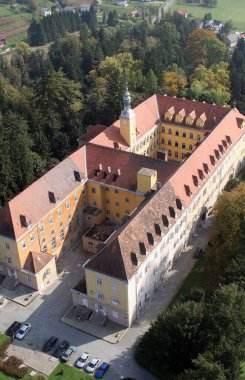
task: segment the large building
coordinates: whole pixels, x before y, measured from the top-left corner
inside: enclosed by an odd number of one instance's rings
[[[128,327],[134,320],[177,257],[181,254],[196,227],[202,223],[218,198],[227,181],[240,170],[245,160],[245,117],[235,109],[155,94],[132,110],[130,95],[127,89],[123,97],[124,105],[119,120],[109,127],[99,125],[88,127],[87,134],[80,137],[79,142],[80,147],[68,157],[8,203],[0,212],[0,274],[6,275],[6,281],[19,281],[41,292],[56,279],[56,258],[71,249],[74,244],[80,241],[86,251],[91,252],[91,260],[85,265],[85,277],[71,290],[74,304],[84,306]]]

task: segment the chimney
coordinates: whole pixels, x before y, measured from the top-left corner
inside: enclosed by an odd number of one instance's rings
[[[111,168],[112,167],[108,166],[108,173],[111,173]]]
[[[99,165],[99,169],[101,172],[103,167],[101,163]]]
[[[121,170],[119,169],[117,169],[117,173],[119,177],[121,174]]]

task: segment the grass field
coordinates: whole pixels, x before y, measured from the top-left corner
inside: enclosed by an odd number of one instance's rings
[[[171,9],[181,9],[179,8],[185,9],[193,16],[202,19],[205,14],[211,12],[214,19],[220,20],[224,22],[228,20],[232,19],[237,30],[241,31],[245,31],[245,0],[218,0],[218,5],[214,8],[209,8],[200,6],[192,5],[188,5],[184,4],[181,0],[176,0],[175,3]]]
[[[115,0],[103,0],[102,3],[101,8],[105,10],[111,10],[109,11],[116,10],[119,14],[122,13],[128,13],[134,10],[138,10],[140,14],[142,13],[140,13],[143,7],[146,10],[150,8],[155,8],[164,7],[162,6],[166,3],[165,2],[147,3],[143,3],[139,1],[134,1],[129,3],[127,7],[119,6],[117,5],[117,1]]]

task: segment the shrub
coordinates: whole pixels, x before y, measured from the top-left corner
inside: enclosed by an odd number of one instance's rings
[[[28,368],[26,367],[19,368],[22,363],[23,365],[23,361],[17,357],[15,356],[10,356],[6,361],[2,361],[1,365],[1,369],[7,374],[21,379],[22,378],[28,373]]]
[[[6,351],[8,348],[10,344],[10,340],[8,340],[10,339],[6,340],[0,344],[0,357],[3,357],[4,356]]]

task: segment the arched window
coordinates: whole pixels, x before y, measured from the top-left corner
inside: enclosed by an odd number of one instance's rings
[[[183,132],[183,137],[186,138],[186,134],[187,133]]]
[[[178,143],[179,142],[175,141],[175,147],[178,147]]]
[[[171,140],[168,140],[168,145],[171,146],[172,144],[171,145]]]
[[[176,136],[179,136],[179,131],[176,130],[175,133]]]
[[[201,141],[201,136],[199,135],[197,135],[197,140],[200,141]]]
[[[193,133],[190,133],[190,139],[193,139]]]
[[[166,128],[162,127],[162,133],[165,133],[165,129]]]
[[[169,134],[172,134],[172,129],[169,128],[168,131]]]
[[[171,150],[168,151],[168,156],[171,156],[172,154]]]
[[[189,150],[192,151],[193,150],[193,146],[191,145],[189,145]]]
[[[163,144],[165,144],[165,139],[163,137],[161,140],[162,145]]]
[[[185,149],[186,148],[186,144],[184,143],[182,143],[182,149]]]

